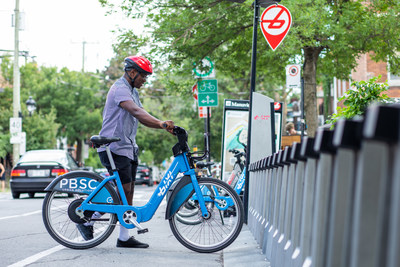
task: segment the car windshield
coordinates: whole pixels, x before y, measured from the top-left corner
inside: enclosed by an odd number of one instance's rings
[[[66,165],[68,164],[68,161],[65,152],[61,151],[52,151],[46,150],[48,151],[43,150],[45,151],[30,151],[24,154],[21,158],[19,162],[21,163],[28,162],[55,162],[60,163]]]

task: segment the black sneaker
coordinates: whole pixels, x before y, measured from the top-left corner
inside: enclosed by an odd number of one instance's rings
[[[93,226],[86,226],[83,224],[77,224],[77,228],[81,234],[84,239],[85,240],[87,241],[93,239],[93,232],[94,234]]]
[[[139,248],[148,248],[149,246],[148,244],[144,243],[141,242],[137,240],[132,236],[126,241],[122,241],[118,239],[117,242],[116,246],[119,247]]]

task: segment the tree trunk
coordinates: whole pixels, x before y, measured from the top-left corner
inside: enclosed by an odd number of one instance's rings
[[[319,55],[323,48],[309,47],[303,48],[304,54],[304,68],[303,72],[304,82],[304,98],[305,119],[307,127],[307,135],[313,138],[318,127],[318,109],[316,91],[316,83],[317,63]]]

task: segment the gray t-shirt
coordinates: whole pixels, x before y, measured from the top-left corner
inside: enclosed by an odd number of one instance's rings
[[[125,101],[132,100],[137,105],[142,108],[138,93],[136,89],[132,87],[124,77],[122,77],[112,85],[108,93],[103,113],[103,121],[102,128],[100,132],[100,136],[109,137],[113,137],[113,136],[121,138],[121,141],[110,144],[110,148],[112,152],[118,155],[125,156],[133,160],[136,158],[138,149],[135,139],[137,133],[137,129],[139,121],[127,111],[120,106],[120,103]],[[105,151],[105,148],[99,148],[97,152]]]

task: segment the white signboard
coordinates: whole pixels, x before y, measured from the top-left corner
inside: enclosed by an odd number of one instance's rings
[[[18,133],[22,132],[22,118],[18,117],[19,118],[10,118],[10,133]]]
[[[25,132],[21,132],[20,135],[20,155],[21,155],[25,154],[26,150],[26,134]]]
[[[10,144],[20,144],[21,142],[21,132],[18,132],[14,133],[10,133]]]
[[[301,86],[301,65],[287,65],[286,68],[286,87],[289,88],[300,88]]]

